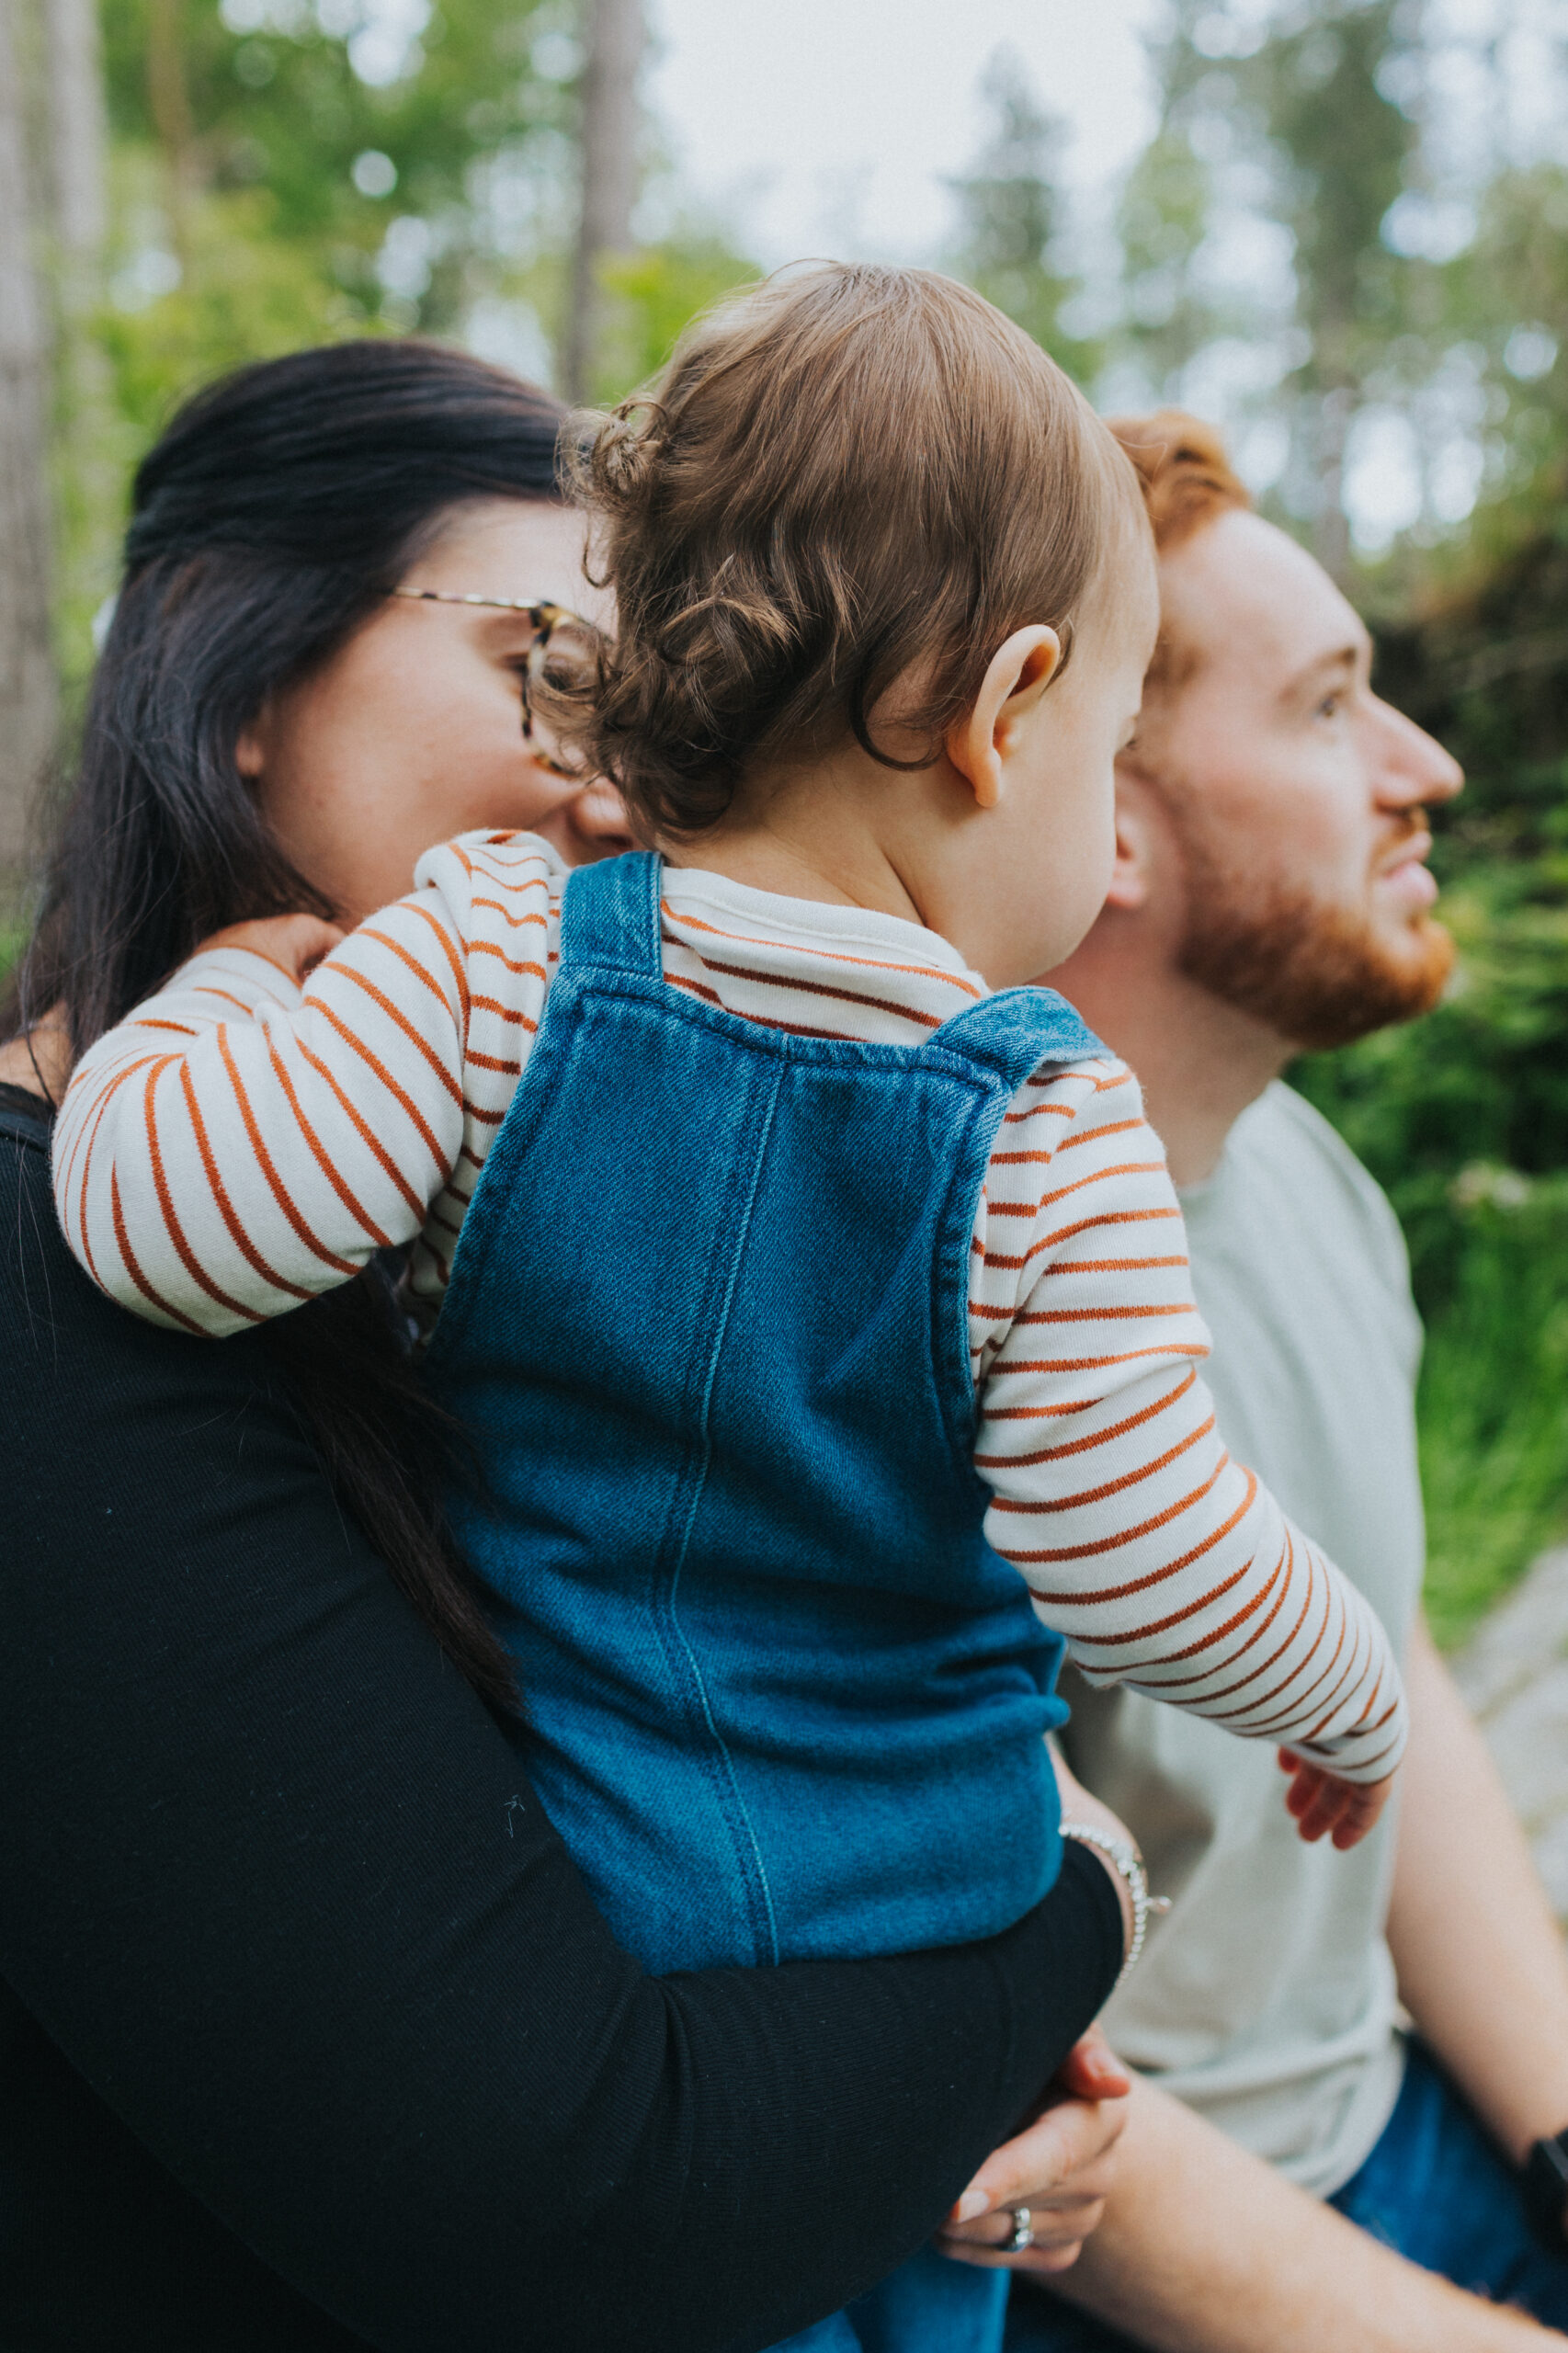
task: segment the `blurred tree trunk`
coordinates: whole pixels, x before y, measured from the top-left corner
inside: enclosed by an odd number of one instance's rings
[[[96,331],[96,314],[103,300],[108,218],[108,130],[97,0],[45,0],[49,182],[55,299],[59,586],[62,602],[71,611],[95,608],[113,586],[118,549],[119,478],[114,460],[114,404],[110,365]]]
[[[587,0],[587,49],[583,83],[581,139],[582,203],[572,283],[571,306],[562,372],[565,397],[578,403],[593,397],[606,338],[608,303],[599,271],[606,258],[629,252],[631,244],[631,214],[637,188],[639,118],[637,83],[646,39],[642,0]]]
[[[187,81],[182,0],[147,0],[146,77],[149,110],[167,163],[170,233],[175,252],[187,278],[190,260],[189,232],[191,206],[199,191],[199,169],[195,126]]]
[[[27,144],[26,97],[20,74],[25,52],[15,0],[0,0],[0,870],[15,874],[24,861],[31,799],[53,745],[58,708],[50,619],[50,520],[47,436],[49,350],[45,314],[38,276]]]
[[[1346,453],[1364,381],[1407,324],[1407,265],[1381,240],[1381,225],[1403,186],[1420,138],[1415,122],[1387,94],[1390,73],[1420,30],[1399,0],[1319,0],[1313,8],[1270,36],[1236,75],[1259,102],[1277,157],[1276,209],[1293,234],[1298,319],[1311,338],[1309,354],[1287,382],[1295,398],[1295,443],[1311,496],[1314,551],[1336,579],[1347,577],[1351,545],[1345,501]]]
[[[61,250],[74,267],[86,266],[95,277],[104,243],[107,222],[107,131],[98,27],[93,0],[48,0],[45,13],[55,232]]]

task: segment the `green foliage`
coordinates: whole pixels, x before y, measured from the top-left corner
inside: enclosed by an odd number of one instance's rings
[[[1444,910],[1460,949],[1455,984],[1444,1004],[1425,1021],[1297,1066],[1296,1082],[1335,1122],[1390,1193],[1404,1226],[1427,1337],[1419,1404],[1430,1544],[1429,1602],[1441,1639],[1454,1641],[1560,1529],[1568,1511],[1568,889],[1528,865],[1476,864],[1449,894]]]
[[[22,916],[0,907],[0,992],[4,989],[27,938],[27,926]]]
[[[107,309],[100,316],[99,338],[112,363],[117,408],[138,448],[155,436],[178,399],[199,381],[248,361],[278,355],[301,345],[334,339],[358,325],[296,246],[272,233],[278,209],[269,190],[256,189],[205,199],[190,223],[191,267],[181,285],[144,310]]]
[[[1483,192],[1476,241],[1440,272],[1442,315],[1449,335],[1480,356],[1492,427],[1488,449],[1489,501],[1504,501],[1502,515],[1478,517],[1480,547],[1514,537],[1518,518],[1507,502],[1525,497],[1568,449],[1568,355],[1561,348],[1568,315],[1568,169],[1558,164],[1501,172]]]
[[[1568,1510],[1568,1173],[1529,1182],[1506,1169],[1478,1164],[1461,1173],[1447,1191],[1452,1248],[1444,1303],[1431,1317],[1419,1398],[1422,1469],[1429,1529],[1427,1605],[1439,1642],[1457,1643],[1540,1548],[1561,1534]]]
[[[1385,94],[1390,62],[1399,53],[1399,0],[1331,0],[1331,6],[1312,7],[1293,28],[1274,33],[1241,70],[1242,85],[1260,103],[1282,167],[1278,185],[1280,213],[1294,235],[1299,316],[1312,340],[1302,381],[1314,388],[1348,384],[1364,372],[1368,339],[1382,340],[1398,323],[1397,260],[1380,239],[1384,217],[1403,189],[1417,136],[1415,124]]]
[[[1213,25],[1210,0],[1172,0],[1163,31],[1148,41],[1151,65],[1161,97],[1161,116],[1154,135],[1129,174],[1120,194],[1116,224],[1120,248],[1122,319],[1110,339],[1111,355],[1132,368],[1155,401],[1181,402],[1183,371],[1216,337],[1243,326],[1204,279],[1204,258],[1216,217],[1216,173],[1207,155],[1216,151],[1216,118],[1234,109],[1238,97],[1233,81],[1196,47],[1198,22]]]
[[[267,188],[204,194],[189,207],[185,224],[187,263],[177,285],[143,302],[125,285],[81,324],[95,369],[95,398],[78,407],[62,381],[58,438],[60,486],[56,636],[68,705],[77,702],[92,663],[92,617],[114,584],[117,547],[134,464],[183,396],[226,369],[365,327],[300,244],[277,235],[278,203]],[[145,222],[156,222],[163,175],[159,157],[146,148],[122,147],[114,158],[113,182],[123,268],[129,268]]]
[[[1139,358],[1159,400],[1178,400],[1182,372],[1215,334],[1220,324],[1214,305],[1198,281],[1198,266],[1210,222],[1210,173],[1195,153],[1189,131],[1178,122],[1166,121],[1137,163],[1123,191],[1118,220],[1122,256],[1125,302]]]
[[[1503,509],[1489,517],[1462,585],[1451,585],[1420,620],[1385,632],[1381,685],[1460,756],[1470,775],[1465,795],[1438,818],[1435,862],[1460,957],[1446,999],[1427,1019],[1300,1065],[1295,1075],[1387,1188],[1404,1224],[1429,1337],[1421,1401],[1435,1613],[1453,1639],[1568,1515],[1568,514],[1550,481],[1511,510],[1512,544]]]
[[[534,35],[557,27],[539,0],[416,0],[403,13],[404,40],[357,0],[105,0],[104,25],[111,121],[121,141],[161,148],[170,171],[166,225],[181,261],[182,212],[199,193],[266,189],[267,239],[294,247],[330,290],[355,307],[345,317],[389,314],[392,324],[443,332],[457,324],[474,281],[506,275],[495,231],[504,222],[518,253],[556,223],[576,111],[574,88],[535,70]],[[423,223],[428,234],[409,235],[390,300],[375,268],[389,228],[401,220]]]
[[[1449,891],[1442,912],[1459,944],[1459,965],[1445,1001],[1429,1017],[1410,1029],[1389,1030],[1302,1066],[1300,1081],[1386,1188],[1404,1218],[1424,1305],[1441,1307],[1456,1280],[1456,1231],[1449,1211],[1447,1188],[1471,1164],[1493,1164],[1535,1176],[1568,1167],[1568,875],[1499,863],[1477,865]]]
[[[759,278],[756,266],[734,251],[715,231],[698,229],[602,265],[601,280],[616,304],[593,397],[600,404],[611,404],[657,375],[687,322],[728,292]]]
[[[1062,311],[1081,283],[1061,262],[1062,210],[1052,174],[1053,154],[1062,140],[1063,125],[1040,109],[1017,56],[1005,49],[994,53],[982,81],[982,94],[994,118],[992,133],[971,173],[953,183],[960,218],[960,241],[956,261],[959,273],[1072,372],[1086,380],[1098,365],[1098,349],[1063,326]]]
[[[1400,211],[1447,191],[1421,137],[1430,98],[1421,12],[1392,0],[1279,0],[1261,24],[1200,0],[1174,0],[1168,34],[1155,56],[1165,95],[1161,133],[1128,182],[1121,221],[1129,317],[1119,341],[1166,392],[1225,324],[1203,300],[1204,240],[1247,176],[1292,239],[1297,365],[1264,399],[1291,427],[1281,512],[1312,526],[1317,550],[1378,618],[1381,690],[1457,752],[1471,778],[1464,800],[1438,817],[1435,862],[1460,957],[1446,1001],[1426,1021],[1301,1063],[1294,1074],[1388,1189],[1405,1228],[1428,1341],[1420,1402],[1436,1622],[1453,1640],[1568,1517],[1568,362],[1559,347],[1568,309],[1568,173],[1556,164],[1496,169],[1480,193],[1475,239],[1447,260],[1411,249]],[[1344,514],[1345,469],[1357,412],[1371,403],[1411,418],[1426,508],[1420,525],[1380,568],[1356,574]],[[1483,499],[1464,531],[1437,531],[1430,467],[1458,429],[1481,446]]]
[[[382,331],[460,334],[483,303],[535,319],[547,337],[558,324],[574,194],[574,51],[554,0],[411,0],[396,17],[348,0],[101,0],[106,85],[111,131],[111,231],[101,301],[63,340],[57,413],[57,638],[68,710],[78,704],[91,662],[90,620],[110,588],[131,468],[180,399],[233,366],[347,335]]]
[[[234,365],[343,335],[392,331],[463,336],[488,317],[505,348],[548,350],[562,325],[575,204],[576,15],[560,0],[408,0],[395,11],[359,0],[101,0],[114,184],[106,298],[81,324],[61,378],[57,421],[59,539],[57,636],[69,707],[77,704],[92,661],[91,620],[111,585],[131,471],[180,399]],[[691,313],[756,271],[710,228],[677,226],[665,241],[616,266],[617,334],[596,393],[612,401],[654,371]]]

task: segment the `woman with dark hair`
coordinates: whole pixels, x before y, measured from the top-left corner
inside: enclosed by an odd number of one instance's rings
[[[535,827],[575,862],[624,846],[615,796],[552,770],[529,716],[528,679],[585,601],[578,525],[555,490],[556,404],[458,353],[367,341],[249,369],[187,406],[139,472],[123,586],[88,708],[81,766],[0,1056],[0,1439],[11,1474],[0,1623],[0,2343],[99,2349],[551,2347],[695,2353],[768,2345],[846,2301],[928,2236],[986,2151],[1035,2106],[1066,2021],[1087,2021],[1119,1962],[1123,1915],[1097,1859],[1077,1847],[1048,1902],[1001,1938],[905,1958],[650,1979],[614,1944],[529,1790],[514,1740],[510,1676],[434,1505],[448,1438],[408,1370],[385,1293],[367,1278],[220,1350],[118,1314],[68,1259],[48,1201],[49,1108],[74,1059],[214,927],[290,907],[347,922],[401,889],[426,844],[475,824]],[[1069,2065],[1070,2098],[985,2168],[994,2210],[1062,2180],[1021,2222],[997,2211],[972,2230],[1072,2249],[1097,2212],[1119,2077],[1088,2049]]]

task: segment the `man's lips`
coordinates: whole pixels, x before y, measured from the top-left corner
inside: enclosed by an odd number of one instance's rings
[[[1438,895],[1437,885],[1426,862],[1432,849],[1431,835],[1422,831],[1403,841],[1394,856],[1377,874],[1374,881],[1381,895],[1412,911],[1421,911],[1432,905]]]

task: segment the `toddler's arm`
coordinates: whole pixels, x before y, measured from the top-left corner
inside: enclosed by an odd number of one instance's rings
[[[1135,1082],[1121,1066],[1103,1063],[1038,1075],[1013,1115],[1021,1131],[989,1173],[970,1310],[980,1372],[976,1466],[994,1492],[985,1527],[990,1542],[1027,1577],[1041,1618],[1061,1633],[1087,1679],[1104,1685],[1121,1681],[1250,1737],[1290,1745],[1310,1771],[1369,1791],[1394,1771],[1405,1743],[1405,1711],[1398,1668],[1377,1615],[1322,1551],[1294,1528],[1268,1490],[1227,1453],[1199,1367],[1210,1344],[1192,1298],[1184,1223],[1158,1141],[1143,1120]],[[1380,1801],[1341,1795],[1312,1809],[1310,1819],[1346,1844],[1370,1825]]]
[[[415,1286],[437,1293],[446,1273],[444,1245],[512,1095],[543,1003],[557,859],[544,843],[521,835],[468,838],[429,853],[419,864],[415,892],[362,925],[300,983],[287,926],[240,926],[193,956],[161,991],[87,1051],[72,1080],[57,1125],[53,1158],[56,1203],[67,1242],[102,1290],[151,1322],[217,1336],[267,1319],[353,1277],[378,1249],[417,1241]],[[273,955],[239,943],[272,937]]]

